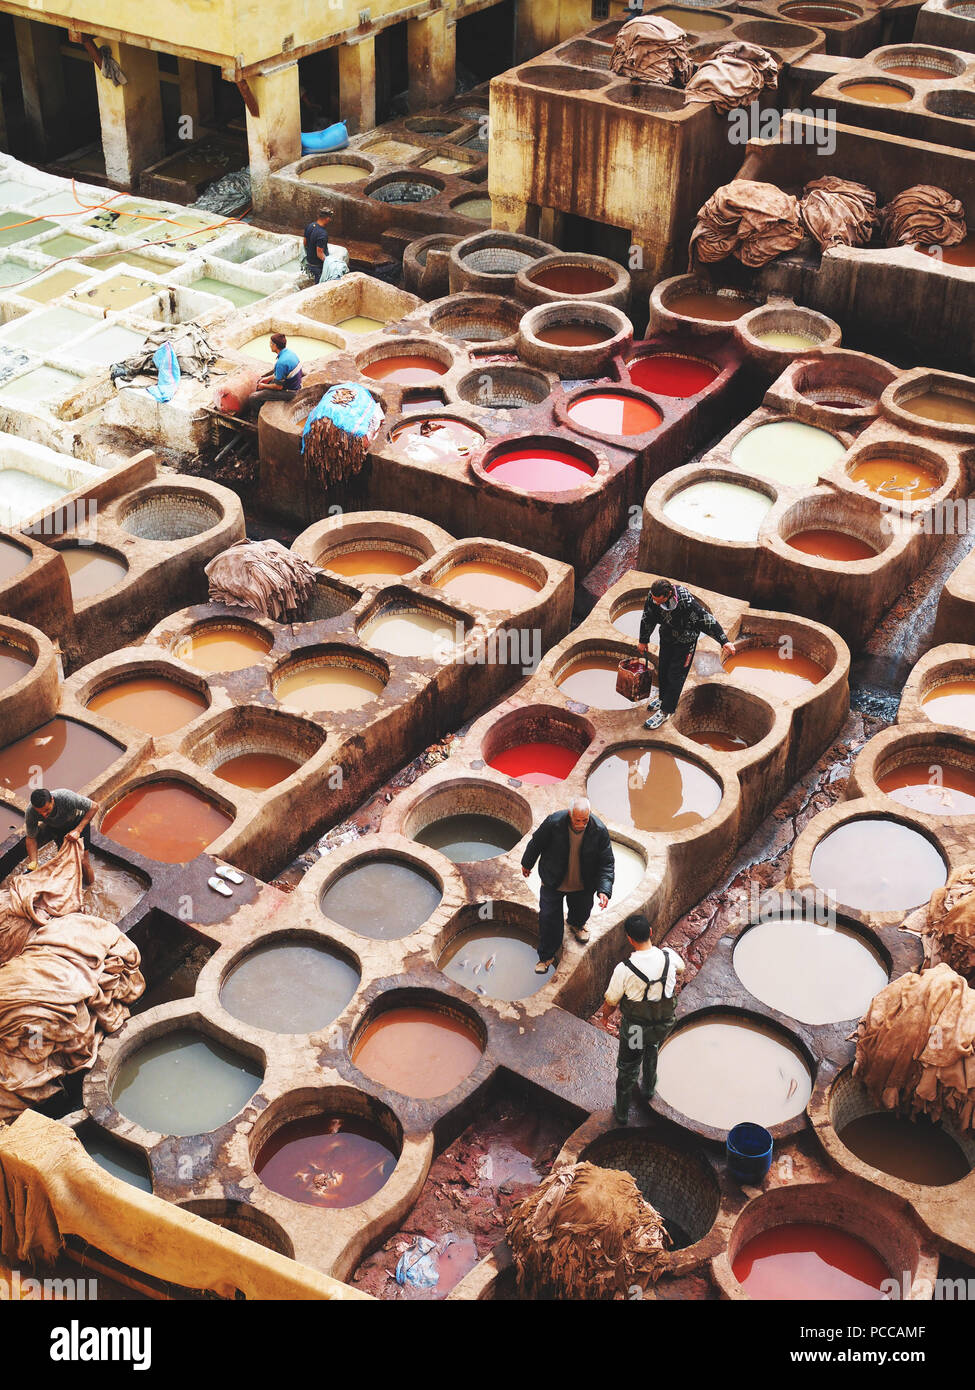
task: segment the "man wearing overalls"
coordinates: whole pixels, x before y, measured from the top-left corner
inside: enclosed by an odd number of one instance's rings
[[[614,1118],[617,1124],[626,1126],[632,1091],[640,1076],[641,1064],[643,1073],[641,1093],[646,1101],[653,1097],[656,1085],[658,1050],[674,1025],[676,1006],[675,990],[677,974],[685,969],[683,959],[670,948],[659,949],[653,945],[650,924],[645,916],[635,913],[625,920],[624,927],[631,950],[631,956],[616,966],[605,994],[601,1017],[606,1021],[618,1004],[621,1011]]]

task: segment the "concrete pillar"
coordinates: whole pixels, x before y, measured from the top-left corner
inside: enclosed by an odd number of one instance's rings
[[[340,118],[347,121],[350,134],[355,134],[374,128],[376,123],[376,95],[375,38],[367,38],[359,42],[342,44],[338,50],[339,70]]]
[[[25,113],[32,140],[38,158],[45,159],[53,149],[61,153],[70,130],[58,30],[54,26],[22,18],[13,18],[19,63]]]
[[[409,78],[408,101],[410,111],[415,112],[446,102],[454,95],[456,83],[456,25],[448,11],[444,9],[422,18],[408,20],[407,27]]]
[[[268,74],[249,78],[249,85],[258,106],[257,117],[247,110],[246,120],[253,207],[259,212],[267,205],[269,198],[269,179],[272,172],[300,158],[301,150],[299,83],[297,62]]]
[[[193,138],[199,137],[201,127],[205,126],[213,119],[214,107],[213,76],[211,67],[195,60],[178,58],[178,66],[180,97],[180,117],[189,117],[192,122]]]
[[[540,5],[522,0],[516,0],[515,11],[515,63],[521,63],[554,46],[559,40],[559,4]],[[580,27],[589,27],[590,22]]]
[[[113,42],[109,46],[111,54],[126,76],[127,82],[118,86],[101,71],[95,73],[106,174],[110,181],[130,188],[136,185],[141,172],[162,158],[165,151],[160,79],[156,54],[150,50]]]

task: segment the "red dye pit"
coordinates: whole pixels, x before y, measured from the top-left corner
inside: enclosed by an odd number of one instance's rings
[[[718,368],[711,363],[681,356],[661,353],[651,354],[633,359],[629,364],[630,377],[633,384],[646,391],[681,399],[691,397],[702,391],[716,379],[719,374]]]
[[[184,785],[174,782],[156,782],[143,785],[126,795],[105,814],[100,828],[103,835],[148,858],[167,863],[187,863],[204,851],[231,822],[231,818],[208,798]]]
[[[567,415],[574,425],[608,435],[626,436],[643,434],[658,427],[662,419],[661,414],[649,402],[618,392],[592,392],[579,397],[567,408]]]
[[[540,271],[530,277],[535,284],[559,294],[571,295],[594,294],[612,287],[613,281],[609,275],[584,266],[573,265],[551,267]]]
[[[383,1187],[391,1175],[397,1161],[388,1137],[377,1125],[355,1117],[310,1117],[283,1125],[264,1146],[255,1165],[256,1171],[265,1186],[291,1200],[320,1207],[345,1208],[364,1202]]]
[[[881,1283],[890,1277],[888,1269],[870,1246],[838,1228],[810,1223],[791,1223],[766,1230],[745,1244],[733,1262],[733,1274],[751,1298],[762,1300],[881,1300]]]
[[[548,493],[572,491],[584,486],[594,475],[594,469],[578,455],[542,446],[510,451],[495,458],[484,468],[493,481],[520,488],[533,493]]]
[[[875,548],[859,538],[843,532],[820,528],[810,528],[794,535],[787,540],[791,547],[813,556],[841,563],[857,561],[874,557],[877,553]]]
[[[546,785],[564,780],[571,772],[578,760],[579,754],[571,749],[550,741],[538,741],[519,744],[491,758],[489,765],[508,776],[532,785]]]

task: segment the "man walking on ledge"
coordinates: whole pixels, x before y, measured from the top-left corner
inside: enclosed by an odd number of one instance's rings
[[[590,915],[594,896],[598,895],[601,910],[607,906],[614,883],[615,865],[609,832],[602,821],[592,814],[588,799],[581,797],[572,802],[570,810],[556,812],[547,817],[531,836],[522,859],[523,875],[527,877],[538,860],[541,885],[539,900],[539,960],[535,972],[541,974],[554,964],[562,943],[564,927],[564,903],[568,905],[568,923],[577,941],[584,944],[590,939],[586,924]]]
[[[659,698],[652,699],[648,705],[649,717],[643,726],[648,729],[658,728],[674,713],[691,665],[700,633],[705,633],[721,644],[723,658],[735,655],[735,650],[714,614],[682,585],[658,578],[651,586],[644,607],[640,625],[638,651],[645,656],[650,637],[659,623],[660,629],[660,643],[658,669]]]

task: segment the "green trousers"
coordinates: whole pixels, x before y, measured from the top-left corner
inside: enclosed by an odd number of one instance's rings
[[[653,1096],[656,1085],[658,1050],[673,1027],[675,1019],[676,1000],[666,1000],[662,1004],[637,1006],[633,1009],[623,1009],[619,1033],[619,1048],[617,1062],[617,1079],[614,1118],[619,1125],[626,1125],[632,1091],[639,1079],[642,1066],[642,1093],[647,1100]]]

